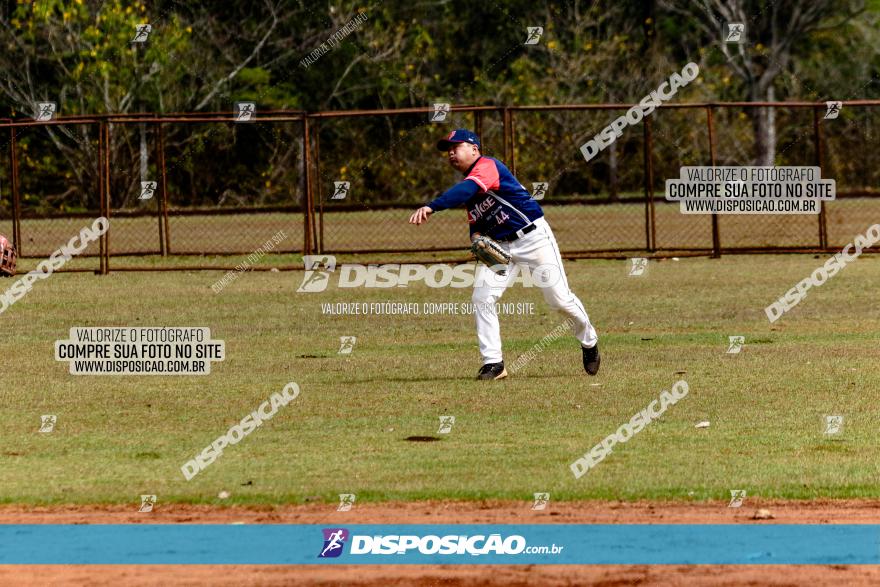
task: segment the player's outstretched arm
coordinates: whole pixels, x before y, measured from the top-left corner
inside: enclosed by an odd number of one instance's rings
[[[431,208],[427,206],[423,206],[418,209],[410,216],[409,223],[419,225],[425,222],[427,222],[430,216],[434,212]]]

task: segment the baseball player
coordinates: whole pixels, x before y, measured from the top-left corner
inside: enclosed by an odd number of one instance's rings
[[[409,223],[419,225],[426,222],[433,213],[465,205],[470,225],[471,241],[475,243],[488,236],[491,247],[498,247],[504,259],[509,259],[506,267],[479,265],[472,298],[474,304],[478,341],[483,364],[477,376],[477,380],[496,380],[508,376],[503,361],[499,319],[495,311],[495,304],[515,278],[518,265],[526,265],[533,274],[537,270],[552,274],[542,288],[545,300],[553,308],[569,318],[573,333],[581,344],[583,366],[588,375],[597,375],[600,363],[597,334],[582,303],[569,288],[555,238],[540,206],[503,163],[496,159],[481,155],[479,137],[468,129],[456,129],[437,143],[438,150],[447,152],[449,164],[464,175],[463,180],[411,215]]]
[[[16,252],[15,248],[9,240],[4,236],[0,234],[0,277],[10,277],[15,275],[16,271]]]

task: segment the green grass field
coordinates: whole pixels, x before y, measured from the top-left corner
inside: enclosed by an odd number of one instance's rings
[[[210,289],[222,272],[59,274],[41,283],[1,316],[3,365],[0,439],[0,501],[8,503],[133,503],[144,493],[157,494],[160,502],[216,502],[221,489],[234,495],[221,503],[270,504],[337,499],[337,493],[356,493],[359,501],[446,498],[529,498],[536,491],[550,491],[554,500],[608,498],[728,499],[730,489],[746,489],[749,496],[799,498],[877,496],[880,455],[877,434],[880,418],[880,307],[876,302],[880,259],[866,255],[815,290],[771,328],[762,309],[823,262],[809,255],[733,257],[652,262],[644,277],[628,277],[624,260],[567,262],[570,284],[584,302],[600,334],[603,364],[598,378],[583,374],[578,345],[571,336],[560,338],[518,373],[501,382],[473,382],[479,362],[472,316],[324,316],[321,302],[468,302],[471,290],[418,287],[387,289],[334,289],[315,294],[296,293],[302,272],[245,273],[218,295]],[[213,337],[225,340],[227,356],[208,376],[73,376],[54,356],[54,343],[75,326],[209,326]],[[188,483],[179,467],[290,380],[300,384],[302,395]],[[681,378],[688,382],[691,393],[578,481],[568,465]],[[534,303],[535,316],[502,316],[506,360],[511,363],[562,322],[545,307],[539,291],[516,287],[502,301]],[[824,437],[820,421],[825,413],[845,416],[844,432],[837,437]],[[746,345],[741,354],[726,354],[729,335],[745,335]],[[352,355],[338,355],[339,336],[358,336]],[[59,416],[51,434],[38,433],[42,413]],[[440,415],[456,416],[452,433],[437,435]],[[407,436],[437,436],[437,442],[407,442]],[[694,429],[703,419],[712,422],[709,429]]]

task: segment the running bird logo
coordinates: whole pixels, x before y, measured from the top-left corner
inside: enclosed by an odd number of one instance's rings
[[[351,354],[356,343],[357,338],[354,336],[340,336],[340,346],[338,354]]]
[[[146,42],[150,33],[152,29],[150,24],[141,24],[136,26],[136,31],[135,36],[131,39],[130,43],[142,43]]]
[[[730,43],[738,43],[742,42],[744,32],[745,28],[745,25],[741,23],[728,23],[728,32],[725,39],[725,42]]]
[[[444,122],[450,110],[450,103],[433,103],[433,112],[430,121],[433,122]]]
[[[41,415],[41,426],[38,432],[45,433],[51,433],[54,429],[54,427],[57,421],[57,415]]]
[[[546,509],[550,499],[550,494],[545,492],[535,492],[534,495],[534,501],[533,505],[531,509],[535,511],[540,511]]]
[[[256,104],[253,102],[237,102],[235,105],[235,122],[249,122],[254,119],[256,112]]]
[[[349,531],[344,528],[326,528],[322,530],[324,537],[323,547],[321,552],[317,558],[337,558],[342,554],[344,545],[349,536]]]
[[[300,293],[313,293],[325,291],[329,282],[329,274],[334,271],[336,266],[336,258],[332,255],[304,255],[304,264],[306,268],[302,283],[296,291]]]
[[[152,199],[157,188],[157,181],[142,181],[141,184],[141,193],[139,197],[140,200],[147,200]]]
[[[36,112],[35,121],[48,121],[53,119],[57,110],[57,104],[54,102],[39,102],[36,106]]]
[[[728,507],[735,508],[741,507],[744,500],[746,496],[746,490],[730,490],[731,498]]]
[[[549,182],[533,182],[532,184],[533,188],[532,192],[531,199],[538,201],[543,199],[546,193],[549,186]]]
[[[440,434],[447,434],[451,432],[455,422],[455,416],[440,416],[440,426],[437,433]]]
[[[152,511],[157,499],[157,495],[141,495],[141,504],[139,508],[138,512],[143,513],[148,513]]]
[[[527,38],[524,44],[527,45],[534,45],[538,43],[543,33],[543,27],[527,27]]]
[[[824,435],[835,435],[840,433],[843,425],[844,416],[836,415],[825,415],[825,426]]]
[[[347,196],[347,194],[350,188],[350,182],[346,181],[335,181],[334,184],[334,192],[330,199],[333,200],[344,200]]]
[[[842,101],[827,101],[826,104],[826,114],[824,115],[824,119],[837,119],[840,113],[842,106]]]
[[[736,354],[740,353],[744,344],[745,340],[745,336],[729,336],[729,347],[727,351],[728,354]]]
[[[629,276],[642,276],[645,272],[647,268],[648,262],[648,258],[630,258],[631,265],[629,271]]]
[[[340,502],[337,511],[344,512],[351,510],[356,500],[356,494],[339,494]]]

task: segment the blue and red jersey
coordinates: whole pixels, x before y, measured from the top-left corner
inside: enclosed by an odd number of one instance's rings
[[[476,232],[495,239],[505,239],[544,215],[540,206],[503,163],[491,157],[481,156],[466,172],[463,180],[426,205],[436,212],[466,205],[471,234]]]

